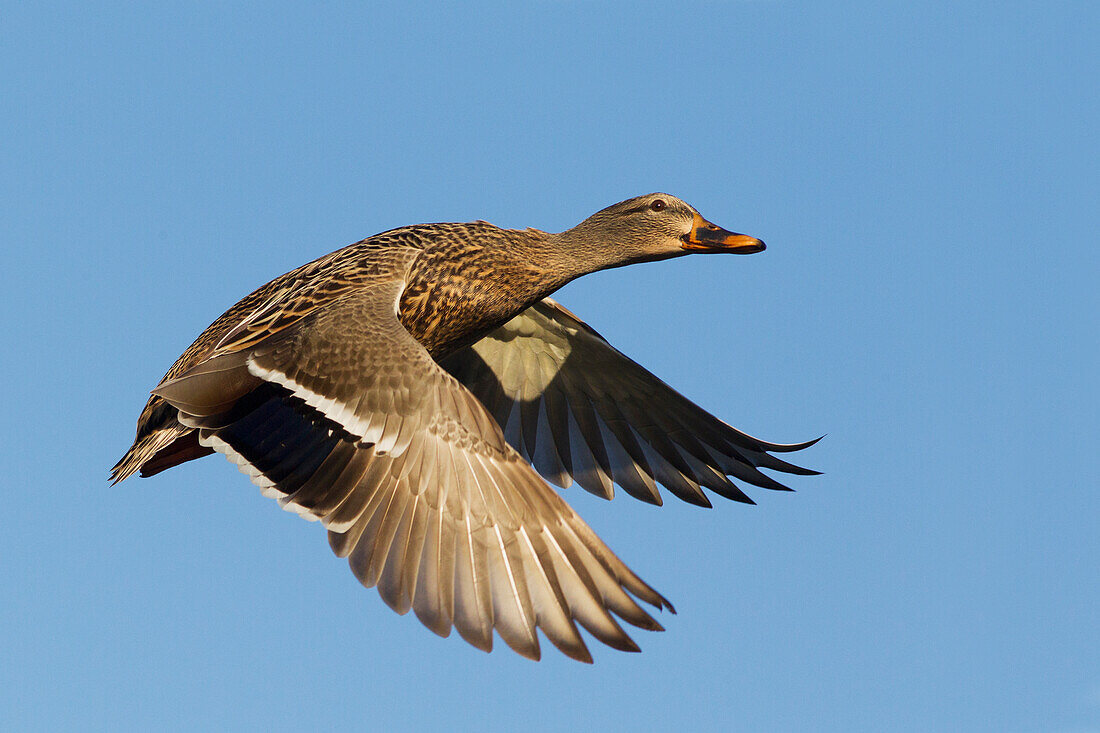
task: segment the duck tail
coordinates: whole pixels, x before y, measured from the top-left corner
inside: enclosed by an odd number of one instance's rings
[[[139,471],[142,477],[148,477],[184,462],[211,454],[213,450],[199,444],[197,430],[178,423],[175,410],[160,398],[153,396],[139,419],[137,437],[125,454],[111,469],[109,479],[113,486]]]

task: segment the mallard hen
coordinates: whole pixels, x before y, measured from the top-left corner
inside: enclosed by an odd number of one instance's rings
[[[765,248],[756,238],[722,230],[678,198],[657,193],[614,204],[563,233],[500,229],[486,222],[416,225],[384,232],[313,261],[266,284],[229,309],[185,351],[154,390],[139,418],[135,442],[111,472],[116,483],[139,471],[144,477],[216,451],[223,454],[278,504],[326,527],[332,549],[399,614],[411,609],[430,630],[447,637],[453,627],[476,648],[491,651],[494,629],[512,649],[534,660],[541,656],[537,628],[567,656],[590,663],[592,658],[576,624],[616,650],[639,650],[612,614],[644,630],[663,628],[635,599],[673,611],[672,605],[626,566],[542,478],[564,487],[574,483],[609,499],[615,485],[643,501],[661,504],[658,483],[686,502],[711,506],[703,487],[736,501],[752,502],[729,477],[772,490],[787,488],[758,469],[813,475],[772,455],[812,445],[767,443],[740,432],[701,409],[609,345],[599,334],[547,296],[574,278],[598,270],[700,252],[753,253]]]

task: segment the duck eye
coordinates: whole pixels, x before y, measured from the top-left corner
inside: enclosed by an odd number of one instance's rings
[[[650,206],[651,210],[656,211],[661,211],[667,207],[666,201],[659,199],[652,201]]]

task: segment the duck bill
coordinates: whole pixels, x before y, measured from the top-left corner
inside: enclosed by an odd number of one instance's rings
[[[682,237],[682,249],[689,252],[718,253],[750,254],[762,251],[766,248],[764,242],[751,236],[728,231],[708,221],[699,215],[695,213],[693,226],[690,232]]]

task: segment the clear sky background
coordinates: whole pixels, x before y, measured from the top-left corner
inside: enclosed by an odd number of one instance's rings
[[[1100,439],[1099,58],[1100,10],[1094,2],[899,3],[685,2],[396,5],[240,3],[7,4],[0,47],[0,204],[3,242],[4,528],[0,535],[0,729],[292,729],[1092,731],[1100,731]],[[565,496],[631,567],[677,604],[663,634],[638,633],[640,656],[594,647],[595,666],[577,665],[551,649],[537,665],[502,649],[488,656],[393,613],[331,556],[321,528],[282,511],[217,456],[110,488],[106,471],[127,447],[147,392],[201,329],[252,288],[312,258],[379,231],[408,223],[486,219],[498,225],[562,230],[610,203],[652,190],[678,194],[720,225],[766,239],[768,251],[749,257],[695,257],[601,273],[569,285],[558,297],[624,351],[718,416],[764,439],[789,442],[829,435],[797,458],[825,475],[792,479],[796,494],[750,491],[760,506],[646,506],[625,495],[607,503],[574,487]]]

